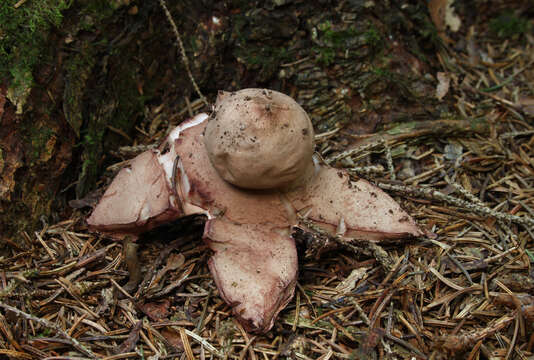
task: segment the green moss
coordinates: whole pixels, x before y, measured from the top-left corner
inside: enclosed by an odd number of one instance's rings
[[[126,133],[130,133],[136,123],[135,118],[143,112],[145,102],[145,98],[139,94],[135,74],[135,64],[131,63],[126,65],[132,70],[131,72],[125,71],[119,72],[112,83],[113,87],[112,92],[116,99],[117,108],[110,120],[109,124],[114,127],[122,130]],[[146,97],[150,97],[150,94],[146,93]]]
[[[120,6],[119,2],[112,0],[86,0],[81,12],[82,16],[80,18],[81,21],[79,25],[80,29],[88,31],[94,31],[97,26],[104,20],[112,16],[114,11]]]
[[[45,328],[39,332],[35,337],[35,339],[38,339],[42,337],[48,337],[52,335],[52,330],[47,328]]]
[[[108,130],[108,125],[130,135],[137,121],[137,117],[142,116],[146,98],[139,94],[136,79],[136,64],[132,58],[123,58],[120,63],[120,71],[117,67],[119,59],[115,59],[108,64],[110,70],[107,74],[110,78],[109,82],[111,86],[102,89],[102,96],[92,99],[95,101],[87,100],[87,94],[80,94],[78,98],[85,95],[84,108],[80,110],[84,115],[84,123],[80,132],[81,141],[79,145],[82,149],[80,173],[76,187],[76,193],[78,197],[82,197],[95,186],[102,166],[102,156],[104,149],[117,147],[125,139],[115,133]],[[145,91],[145,96],[150,97],[149,93]]]
[[[491,20],[489,24],[489,29],[499,37],[504,38],[517,37],[525,33],[529,28],[529,22],[527,18],[519,17],[510,12],[506,12]]]
[[[87,82],[91,76],[92,70],[95,64],[95,48],[88,43],[84,43],[80,48],[78,53],[66,60],[65,88],[63,95],[63,108],[66,119],[78,137],[80,136],[80,130],[83,124],[83,106],[84,92],[87,86]]]
[[[250,48],[245,51],[245,49],[239,50],[236,53],[237,56],[245,60],[246,63],[253,65],[267,66],[273,62],[276,62],[289,60],[286,48],[277,48],[269,46],[262,46],[260,47],[254,47]]]
[[[318,29],[322,32],[321,38],[327,45],[337,49],[342,47],[346,44],[347,40],[351,38],[359,35],[359,31],[357,31],[355,27],[350,27],[346,29],[335,30],[330,22],[327,21],[318,25]]]
[[[17,8],[14,7],[18,0],[1,0],[0,5],[0,77],[12,80],[12,87],[31,87],[33,79],[31,73],[35,64],[39,62],[48,31],[53,26],[58,26],[62,20],[62,11],[70,7],[72,1],[60,0],[41,0],[27,1]]]
[[[369,46],[373,48],[377,48],[381,46],[382,44],[382,38],[380,34],[376,28],[375,27],[371,27],[363,34],[366,42]]]
[[[314,51],[317,55],[316,60],[319,63],[327,66],[333,63],[337,54],[339,53],[345,56],[349,54],[357,56],[362,47],[368,47],[374,54],[382,47],[383,41],[380,33],[372,23],[368,22],[360,26],[361,30],[354,25],[347,28],[340,29],[336,29],[330,21],[326,21],[316,26],[319,31],[318,38],[322,45],[314,47]]]
[[[251,44],[247,44],[247,47],[238,47],[234,53],[234,54],[238,59],[246,64],[251,69],[258,70],[258,77],[259,81],[266,81],[273,76],[278,69],[281,63],[289,62],[293,60],[292,54],[284,47],[275,47],[266,45],[256,46]]]
[[[327,66],[333,63],[335,58],[336,53],[335,49],[328,47],[315,47],[314,49],[317,56],[316,61],[321,64]]]
[[[385,79],[390,79],[394,76],[393,75],[388,69],[384,68],[372,68],[371,71],[373,74],[380,78]]]
[[[85,131],[81,144],[84,150],[81,156],[82,164],[76,188],[77,196],[84,196],[87,192],[96,181],[98,177],[99,168],[98,163],[101,157],[103,147],[102,146],[102,141],[105,131],[105,127],[91,126]]]
[[[55,131],[43,123],[36,123],[31,119],[33,121],[25,121],[21,123],[21,134],[24,141],[28,144],[27,148],[32,150],[26,154],[27,158],[28,166],[33,167],[43,161],[47,161],[50,157],[52,153],[54,144],[52,143],[53,139],[56,135]]]
[[[32,162],[36,161],[42,157],[48,158],[51,153],[51,149],[49,149],[47,145],[49,141],[54,134],[53,130],[45,126],[37,128],[32,126],[31,138],[33,153],[33,157]]]

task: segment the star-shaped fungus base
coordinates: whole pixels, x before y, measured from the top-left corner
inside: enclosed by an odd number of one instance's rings
[[[204,142],[204,131],[209,120],[208,114],[199,114],[173,130],[158,150],[150,150],[132,159],[129,165],[121,170],[111,184],[87,221],[91,229],[105,233],[118,240],[126,235],[134,236],[168,221],[192,214],[205,214],[208,218],[202,238],[214,253],[209,261],[209,267],[221,296],[232,308],[234,314],[248,331],[261,333],[270,330],[277,315],[293,297],[297,275],[297,253],[294,240],[291,235],[295,227],[308,232],[304,223],[311,223],[334,236],[375,241],[391,240],[423,236],[422,232],[411,218],[389,195],[365,180],[351,181],[347,172],[321,164],[318,159],[313,159],[313,173],[308,180],[295,187],[285,190],[250,190],[238,188],[222,179],[211,163]]]

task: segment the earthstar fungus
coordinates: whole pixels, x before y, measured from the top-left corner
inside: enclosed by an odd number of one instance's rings
[[[212,115],[200,114],[182,123],[170,133],[160,148],[140,154],[118,173],[87,221],[91,229],[103,232],[118,239],[126,235],[134,236],[168,221],[192,214],[205,214],[207,218],[203,239],[214,253],[208,264],[221,296],[233,309],[234,314],[248,331],[263,333],[271,328],[277,315],[293,297],[297,276],[297,254],[292,233],[293,228],[308,230],[301,220],[306,219],[330,234],[351,239],[365,239],[373,241],[391,240],[424,235],[411,217],[386,193],[363,179],[352,182],[346,172],[322,164],[313,154],[313,127],[304,110],[291,98],[275,91],[262,89],[245,89],[237,92],[220,92]]]

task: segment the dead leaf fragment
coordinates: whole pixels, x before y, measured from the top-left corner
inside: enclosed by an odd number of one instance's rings
[[[517,101],[516,106],[517,106],[527,115],[534,117],[534,97],[522,97]]]
[[[445,24],[449,27],[451,31],[456,32],[460,29],[461,24],[461,20],[458,16],[454,11],[453,4],[454,0],[448,0],[446,5],[445,12]]]
[[[180,333],[176,330],[172,328],[168,327],[164,328],[160,331],[160,332],[163,337],[168,341],[170,345],[179,350],[183,351],[184,347],[184,346],[181,339]]]
[[[175,270],[179,268],[184,264],[185,260],[185,258],[183,254],[171,254],[167,259],[167,263],[163,269],[159,270],[154,279],[149,287],[152,287],[153,285],[158,283],[168,271],[170,271]]]
[[[0,150],[0,200],[11,201],[11,195],[15,188],[15,174],[18,169],[24,165],[23,162],[24,157],[22,145],[18,142],[18,138],[14,132],[8,133],[6,138],[2,139],[3,150],[1,147]]]
[[[156,302],[152,302],[138,305],[139,309],[149,317],[153,321],[158,321],[167,318],[169,315],[170,300],[166,298],[161,301]]]
[[[336,287],[336,289],[340,294],[345,295],[351,292],[355,287],[357,282],[364,277],[367,272],[370,268],[368,267],[363,267],[356,269],[352,270],[351,274],[339,284]]]
[[[132,351],[135,347],[139,339],[139,333],[141,329],[142,325],[142,321],[140,319],[132,328],[126,340],[119,346],[115,349],[115,353],[118,354],[126,353]]]
[[[453,32],[457,32],[461,25],[461,19],[455,14],[453,6],[454,0],[430,0],[428,3],[428,8],[433,22],[436,27],[439,36],[445,41],[449,42],[450,40],[445,34],[447,26]]]
[[[450,81],[450,77],[448,73],[444,72],[438,72],[437,75],[438,82],[439,82],[436,88],[436,97],[438,100],[442,100],[448,92],[449,91]]]

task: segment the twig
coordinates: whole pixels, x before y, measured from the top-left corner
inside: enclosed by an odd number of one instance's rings
[[[408,342],[401,339],[391,334],[386,333],[384,336],[389,339],[405,347],[420,357],[424,359],[428,359],[428,357],[423,354],[423,353]]]
[[[455,188],[455,190],[462,194],[465,198],[473,203],[481,206],[485,206],[481,200],[459,184],[451,180],[450,180],[448,176],[445,176],[445,180],[446,180],[448,184]]]
[[[369,165],[371,166],[358,167],[348,168],[346,169],[349,173],[357,175],[363,175],[376,174],[380,174],[384,172],[384,170],[383,166],[379,165]]]
[[[380,141],[376,142],[368,143],[350,150],[345,151],[335,156],[325,159],[326,164],[330,164],[335,163],[340,160],[371,149],[376,147],[383,146],[383,141]]]
[[[87,356],[93,359],[97,359],[98,357],[74,338],[67,334],[65,331],[55,324],[45,319],[42,319],[35,316],[29,314],[9,305],[0,302],[0,307],[13,312],[18,315],[30,320],[34,321],[46,327],[54,330],[63,337],[70,343],[78,350]]]
[[[179,48],[184,66],[192,84],[197,94],[205,105],[209,107],[209,104],[204,96],[200,90],[198,85],[191,72],[189,63],[181,37],[177,27],[166,5],[165,0],[158,0],[172,28],[176,38],[178,47]]]
[[[413,194],[443,201],[456,206],[465,208],[481,215],[491,216],[497,219],[513,222],[526,226],[534,227],[534,218],[526,216],[522,217],[499,212],[485,206],[476,204],[448,195],[442,193],[436,190],[428,188],[418,188],[405,185],[397,185],[380,182],[376,185],[383,189]]]
[[[338,132],[342,128],[335,128],[335,129],[315,135],[314,138],[316,142],[317,142],[326,138],[330,137]]]
[[[472,285],[474,284],[471,277],[467,271],[463,266],[453,255],[449,254],[447,254],[448,258],[459,268],[466,277],[470,284]]]
[[[392,156],[391,151],[391,149],[387,141],[384,141],[383,144],[385,150],[385,154],[387,162],[388,169],[390,176],[390,180],[396,180],[396,177],[394,169]]]
[[[375,133],[361,141],[361,143],[355,148],[347,150],[337,155],[325,159],[326,164],[331,164],[346,157],[353,156],[383,145],[383,141],[387,141],[389,146],[393,146],[400,141],[405,141],[409,139],[419,140],[423,137],[430,136],[436,136],[441,137],[452,134],[465,133],[473,133],[484,134],[488,132],[490,127],[490,122],[485,118],[473,118],[463,120],[441,119],[434,119],[426,121],[415,121],[399,124],[389,129]]]
[[[226,357],[222,354],[212,345],[206,340],[199,335],[187,329],[174,326],[171,326],[175,329],[179,331],[183,330],[186,335],[189,336],[206,348],[208,351],[216,356],[221,358],[225,358]]]
[[[526,136],[534,134],[534,130],[527,130],[525,131],[516,131],[508,132],[504,133],[499,136],[501,139],[512,138],[518,136]]]
[[[210,298],[212,291],[210,288],[206,297],[205,303],[204,303],[202,311],[196,327],[196,331],[200,333],[203,329],[206,316],[208,308],[208,304],[210,300]]]
[[[12,6],[15,8],[16,9],[23,5],[27,0],[20,0]]]
[[[490,92],[498,90],[510,83],[514,78],[522,72],[527,69],[530,69],[532,65],[534,62],[532,59],[531,61],[521,68],[516,71],[501,83],[491,87],[482,89],[479,91],[484,93],[486,92]]]

